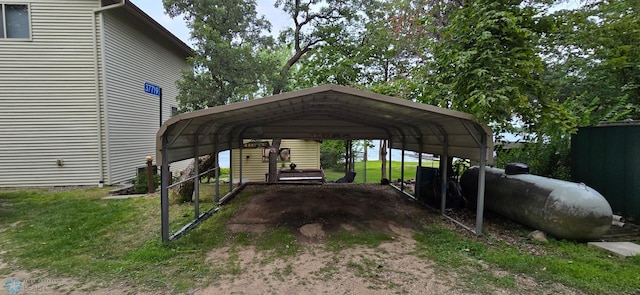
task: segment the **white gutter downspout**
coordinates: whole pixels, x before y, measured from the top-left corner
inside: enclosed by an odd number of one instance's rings
[[[103,139],[101,113],[101,109],[100,105],[101,99],[100,93],[99,62],[97,27],[97,14],[107,10],[121,7],[125,5],[127,0],[122,0],[122,3],[114,4],[98,8],[93,10],[92,15],[93,50],[94,52],[94,85],[96,92],[95,96],[96,98],[96,122],[98,138],[98,157],[100,176],[98,186],[103,188],[105,177],[103,155]],[[105,113],[106,111],[106,99],[105,100]],[[100,29],[103,31],[104,27]],[[104,96],[106,97],[106,91]],[[105,115],[105,121],[107,116]]]

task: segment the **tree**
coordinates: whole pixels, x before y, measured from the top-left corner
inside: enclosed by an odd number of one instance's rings
[[[258,16],[255,9],[256,4],[254,0],[225,1],[221,0],[201,1],[179,0],[162,0],[166,10],[171,17],[183,16],[191,31],[191,35],[194,42],[194,56],[188,59],[194,69],[189,71],[183,71],[182,78],[178,83],[179,94],[177,98],[183,111],[191,111],[230,103],[236,101],[253,98],[259,89],[260,81],[264,81],[269,70],[274,67],[274,60],[266,59],[259,53],[273,44],[273,38],[263,34],[270,28],[270,24],[262,16]]]
[[[520,122],[529,130],[538,130],[545,124],[551,122],[566,130],[573,128],[572,119],[558,102],[550,97],[546,86],[541,79],[544,68],[542,60],[537,54],[535,41],[541,32],[545,32],[545,24],[537,21],[540,11],[532,6],[524,6],[522,1],[506,0],[494,1],[481,0],[471,2],[453,13],[449,26],[442,31],[443,41],[434,45],[434,64],[425,75],[430,76],[430,96],[422,100],[425,102],[474,114],[478,119],[493,126],[495,134],[514,130],[514,119]]]
[[[640,72],[640,32],[639,1],[583,1],[584,5],[578,9],[561,11],[545,18],[556,25],[542,36],[540,45],[547,67],[546,72],[543,78],[551,87],[550,93],[575,120],[577,126],[590,126],[606,121],[615,121],[640,118],[640,98],[638,89]],[[539,128],[540,132],[528,134],[527,143],[523,147],[499,154],[498,161],[503,163],[517,161],[529,163],[533,173],[564,179],[570,179],[570,132],[555,128],[554,122],[549,122],[546,126]]]
[[[612,121],[640,118],[640,2],[631,0],[621,0],[619,1],[598,1],[591,2],[576,10],[557,12],[556,17],[562,21],[557,32],[549,37],[551,45],[548,54],[550,67],[549,76],[554,79],[558,97],[579,119],[578,126],[588,126],[604,121]]]

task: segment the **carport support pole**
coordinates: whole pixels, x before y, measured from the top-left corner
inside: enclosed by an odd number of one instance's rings
[[[229,161],[230,165],[229,170],[229,192],[233,191],[233,164],[234,166],[233,157],[233,150],[232,139],[231,134],[228,139],[229,145]]]
[[[392,142],[390,138],[388,141],[388,151],[389,155],[388,168],[388,175],[390,183],[393,183],[392,172]]]
[[[404,169],[405,163],[404,164],[405,158],[405,139],[403,135],[402,141],[401,164],[401,191],[404,191],[404,177],[405,173]]]
[[[476,220],[476,233],[478,236],[482,235],[483,223],[484,202],[485,184],[485,180],[487,149],[486,136],[482,136],[482,145],[480,151],[481,152],[479,164],[478,187],[477,197]]]
[[[440,166],[442,171],[441,176],[442,174],[441,193],[441,213],[445,215],[446,205],[447,188],[448,172],[448,144],[445,144],[443,148],[443,154],[440,158]]]
[[[220,186],[219,182],[220,170],[219,159],[218,140],[218,136],[215,137],[214,146],[214,152],[213,154],[215,158],[214,162],[215,168],[215,198],[214,200],[216,204],[220,201]]]
[[[199,163],[199,136],[197,135],[195,136],[194,155],[194,171],[195,175],[194,184],[194,219],[198,219],[199,215],[199,184],[200,180]]]
[[[367,175],[366,177],[367,170],[367,166],[368,148],[368,144],[367,140],[365,140],[363,141],[364,145],[363,166],[364,166],[363,175],[364,179],[363,183],[367,183]]]
[[[239,158],[239,185],[242,185],[243,169],[243,141],[244,140],[240,139]]]
[[[422,161],[423,147],[423,143],[422,136],[420,136],[419,140],[420,146],[419,146],[418,163],[418,167],[422,167]]]
[[[163,242],[169,241],[169,208],[168,197],[169,169],[167,153],[167,140],[166,135],[162,135],[162,146],[161,155],[162,159],[161,172],[161,233]]]

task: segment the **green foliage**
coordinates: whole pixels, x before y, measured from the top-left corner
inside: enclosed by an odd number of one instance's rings
[[[559,21],[559,29],[548,37],[549,79],[555,82],[556,91],[559,99],[564,101],[567,106],[579,120],[579,126],[595,125],[600,122],[640,118],[640,55],[640,6],[637,0],[621,0],[619,1],[600,1],[585,5],[578,10],[558,12],[555,16]]]
[[[453,1],[414,0],[337,0],[275,1],[274,5],[290,18],[292,26],[283,30],[275,41],[265,33],[269,25],[255,10],[255,1],[247,0],[231,3],[218,0],[208,1],[164,0],[165,8],[174,17],[181,15],[186,18],[195,41],[194,71],[185,72],[179,85],[182,110],[191,110],[328,83],[367,88],[375,92],[390,95],[474,114],[481,121],[490,125],[498,138],[505,132],[519,132],[530,137],[526,148],[503,153],[500,162],[519,161],[528,163],[536,173],[562,178],[568,177],[568,139],[578,126],[594,125],[600,122],[640,118],[640,9],[636,0],[602,1],[582,1],[579,9],[550,14],[546,11],[557,1],[545,0],[471,0]],[[336,147],[322,148],[322,168],[341,167],[344,152]]]
[[[555,127],[569,130],[573,127],[572,118],[562,110],[562,106],[550,98],[545,84],[541,81],[544,65],[535,48],[540,24],[537,19],[540,11],[532,6],[524,6],[521,1],[505,1],[480,0],[472,1],[453,13],[449,26],[442,30],[443,42],[435,43],[433,51],[434,57],[433,68],[424,74],[431,77],[429,90],[432,96],[422,99],[424,102],[473,114],[480,120],[493,126],[496,133],[514,130],[512,118],[516,118],[529,129],[537,130],[539,125],[552,121]]]
[[[420,84],[413,73],[419,68],[423,67],[429,53],[426,49],[430,35],[422,19],[426,13],[424,6],[424,1],[406,0],[400,1],[381,1],[370,0],[362,1],[358,12],[350,14],[358,17],[351,19],[349,25],[335,31],[335,37],[327,45],[318,48],[310,54],[308,58],[302,62],[300,70],[297,72],[296,81],[300,86],[305,87],[328,83],[358,87],[382,87],[394,83]],[[408,95],[404,96],[401,91],[393,94],[399,97],[408,98],[414,98]]]
[[[321,150],[321,167],[326,170],[338,170],[343,169],[346,162],[346,151],[347,141],[343,140],[324,140],[321,145],[320,152]],[[354,162],[363,158],[359,155],[364,155],[364,148],[366,144],[368,148],[375,147],[370,140],[354,140],[352,143],[352,153],[354,156]]]
[[[324,169],[335,169],[337,170],[344,167],[346,151],[346,141],[340,140],[324,140],[321,145],[320,152],[321,150],[321,167]]]
[[[182,111],[189,111],[226,104],[236,101],[253,98],[255,94],[259,89],[259,81],[264,80],[267,74],[275,65],[275,60],[263,58],[260,52],[266,50],[273,42],[272,38],[262,34],[271,26],[262,16],[258,16],[255,9],[255,1],[249,0],[231,2],[218,0],[208,1],[163,0],[165,8],[171,17],[183,16],[191,30],[191,36],[194,41],[195,53],[189,60],[194,70],[183,71],[182,78],[177,84],[179,91],[178,98]]]
[[[269,252],[266,259],[263,263],[271,262],[277,258],[284,258],[292,256],[298,253],[300,249],[300,245],[296,242],[296,237],[288,230],[284,228],[277,228],[261,235],[254,241],[257,250]]]
[[[499,151],[496,160],[496,165],[502,168],[509,163],[524,163],[528,165],[532,174],[565,180],[571,180],[570,143],[570,135],[565,135],[556,134],[549,137],[532,138],[532,141],[523,141],[520,146],[507,150]]]
[[[133,184],[134,193],[139,194],[141,194],[148,193],[149,189],[148,184],[148,175],[147,171],[143,171],[145,172],[139,173],[137,174],[136,178],[131,179],[131,183]],[[160,175],[154,172],[153,176],[153,180],[154,188],[158,187],[160,183]]]
[[[392,237],[387,234],[371,232],[361,229],[361,231],[355,232],[343,230],[332,234],[327,237],[326,245],[329,250],[334,252],[338,252],[347,248],[350,248],[356,245],[365,245],[371,248],[378,247],[383,242],[392,240]]]
[[[287,89],[296,89],[330,83],[342,83],[340,77],[349,75],[342,75],[341,71],[331,71],[338,74],[337,80],[321,80],[323,70],[316,71],[315,73],[307,73],[325,65],[334,68],[339,67],[343,63],[334,63],[337,53],[345,53],[349,48],[348,44],[352,43],[351,34],[358,25],[361,10],[369,0],[327,0],[323,1],[313,0],[302,1],[284,0],[279,0],[274,2],[277,8],[281,8],[293,21],[295,25],[280,32],[279,42],[291,50],[289,57],[279,68],[279,77],[273,85],[273,93],[277,94]],[[293,65],[310,62],[311,66],[300,65],[296,69]],[[339,70],[348,70],[348,66],[344,66]]]

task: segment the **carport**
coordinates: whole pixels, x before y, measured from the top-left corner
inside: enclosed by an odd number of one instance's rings
[[[266,139],[279,138],[286,139],[331,140],[388,139],[390,148],[440,155],[440,161],[446,163],[449,157],[467,158],[478,162],[480,167],[475,230],[446,215],[445,209],[447,169],[442,169],[442,199],[441,214],[478,235],[482,235],[482,227],[484,203],[484,165],[492,162],[493,146],[493,136],[489,127],[477,121],[475,117],[469,114],[338,85],[326,85],[182,114],[170,119],[163,124],[157,134],[157,164],[161,166],[161,224],[163,241],[170,241],[175,235],[169,236],[169,163],[210,154],[216,155],[221,151],[237,149],[242,153],[243,139]],[[199,172],[195,164],[195,215],[193,224],[206,217],[208,213],[198,213],[198,175],[209,171]],[[242,164],[238,167],[242,176]]]

